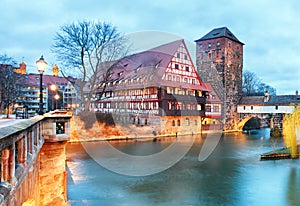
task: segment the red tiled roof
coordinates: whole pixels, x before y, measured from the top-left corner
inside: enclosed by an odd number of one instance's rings
[[[117,82],[125,80],[138,79],[142,80],[142,82],[138,82],[134,84],[122,84],[123,87],[126,86],[126,88],[139,88],[142,86],[167,86],[187,88],[208,91],[204,84],[197,85],[163,80],[162,79],[165,71],[177,50],[180,45],[185,44],[183,39],[166,44],[153,48],[149,50],[131,55],[122,59],[113,70],[113,73],[110,79],[111,82]],[[110,89],[115,88],[113,85]]]
[[[184,44],[184,40],[182,39],[180,40],[175,41],[168,43],[164,44],[157,47],[153,48],[148,51],[151,51],[158,52],[166,54],[173,56],[174,56],[174,55],[178,48],[183,42]]]
[[[43,75],[43,85],[47,85],[48,86],[52,84],[61,85],[66,85],[69,81],[73,81],[73,83],[76,79],[72,77],[65,77],[57,76],[47,75]],[[24,84],[34,86],[39,86],[40,82],[40,74],[33,74],[32,73],[24,75],[25,79]]]

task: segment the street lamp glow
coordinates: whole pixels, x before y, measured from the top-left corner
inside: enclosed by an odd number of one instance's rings
[[[57,94],[54,96],[55,100],[57,100],[61,97]]]
[[[58,101],[60,97],[57,93],[56,95],[55,93],[54,98],[56,101],[56,109],[58,109],[57,106],[57,101]]]
[[[43,93],[42,82],[43,72],[45,72],[47,65],[48,65],[46,61],[44,60],[43,55],[42,55],[39,60],[36,61],[36,63],[37,69],[40,74],[40,94],[39,109],[38,113],[39,115],[43,115],[44,114],[43,109]]]
[[[36,61],[36,64],[38,71],[40,74],[45,72],[47,65],[48,65],[46,61],[44,60],[43,55],[42,55],[39,60]]]
[[[52,84],[50,87],[51,92],[52,91],[56,91],[57,87],[55,84]]]

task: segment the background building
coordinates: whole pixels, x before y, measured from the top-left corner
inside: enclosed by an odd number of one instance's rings
[[[19,68],[15,68],[14,71],[22,76],[22,81],[18,86],[20,92],[14,106],[16,110],[16,115],[20,117],[31,117],[37,114],[39,108],[40,80],[40,74],[26,74],[26,63],[22,62]],[[59,70],[56,64],[55,64],[52,70],[52,75],[43,74],[43,107],[44,111],[49,111],[57,109],[68,109],[68,108],[64,102],[70,100],[67,98],[65,98],[64,92],[68,84],[74,84],[76,80],[75,78],[69,76],[67,77],[58,76]],[[75,95],[72,96],[77,96],[77,94]]]

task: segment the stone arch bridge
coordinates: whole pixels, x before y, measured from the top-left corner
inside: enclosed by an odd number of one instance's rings
[[[264,96],[251,96],[243,97],[239,103],[237,107],[238,119],[237,126],[237,130],[243,130],[244,126],[251,120],[256,119],[259,123],[259,128],[266,127],[270,127],[272,130],[276,125],[281,131],[283,123],[284,116],[293,112],[296,104],[300,104],[300,97],[296,92],[296,95],[284,95],[270,96],[267,94]]]

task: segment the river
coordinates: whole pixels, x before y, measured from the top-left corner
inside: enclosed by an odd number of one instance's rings
[[[269,129],[255,130],[252,134],[232,133],[222,135],[218,144],[209,157],[203,161],[198,161],[199,154],[206,136],[196,137],[193,145],[185,156],[173,166],[159,173],[146,176],[140,176],[136,177],[118,174],[103,167],[87,154],[82,144],[78,143],[71,143],[67,144],[68,200],[70,206],[89,205],[93,206],[104,205],[110,206],[126,205],[130,206],[141,205],[159,205],[163,206],[176,205],[278,205],[300,205],[300,160],[282,160],[260,161],[259,155],[284,146],[281,138],[270,138]],[[168,147],[173,140],[152,142],[136,142],[132,141],[110,142],[114,147],[129,154],[140,155],[147,155],[159,152]],[[87,144],[100,150],[106,145],[102,142],[91,142]]]

